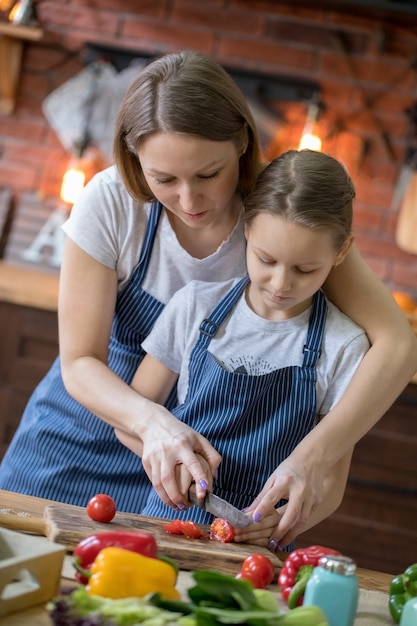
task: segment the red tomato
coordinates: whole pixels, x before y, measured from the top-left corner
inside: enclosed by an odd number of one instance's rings
[[[210,540],[219,541],[224,543],[233,541],[235,536],[235,530],[232,524],[226,520],[220,518],[216,518],[212,523],[210,527]]]
[[[272,562],[268,556],[258,553],[254,553],[247,557],[244,561],[241,568],[241,577],[251,581],[255,588],[264,588],[272,582],[275,576],[275,570]]]
[[[177,519],[178,520],[173,520],[168,523],[164,524],[163,527],[165,531],[171,534],[181,535],[183,534],[182,521]]]
[[[203,537],[204,533],[192,520],[182,521],[182,531],[185,536],[189,538],[195,539],[199,539]]]
[[[244,572],[240,571],[239,573],[235,575],[236,580],[237,579],[242,579],[246,580],[251,583],[254,588],[263,588],[259,586],[259,582],[257,574],[252,572]]]
[[[103,523],[107,523],[111,521],[114,517],[116,513],[116,505],[114,501],[110,496],[103,494],[96,494],[88,503],[86,509],[88,515],[92,520]]]
[[[199,539],[204,537],[204,532],[198,527],[196,523],[191,520],[183,520],[177,519],[163,525],[165,531],[171,534],[183,535],[188,538]]]

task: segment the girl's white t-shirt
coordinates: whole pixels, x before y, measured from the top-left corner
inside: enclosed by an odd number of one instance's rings
[[[208,350],[222,367],[237,374],[260,375],[288,366],[301,366],[311,307],[295,317],[277,322],[261,318],[248,305],[243,294],[232,312],[222,324],[210,342]],[[216,284],[194,281],[175,294],[156,322],[154,328],[142,344],[143,349],[178,375],[178,398],[180,403],[184,402],[188,389],[190,356],[199,335],[199,326],[204,319],[209,317],[215,307],[238,281],[232,280]],[[316,369],[317,377],[317,415],[327,414],[341,397],[369,347],[369,342],[364,330],[327,300],[328,309],[321,353]]]

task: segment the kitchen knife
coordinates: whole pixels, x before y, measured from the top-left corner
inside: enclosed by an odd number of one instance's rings
[[[200,508],[214,515],[218,518],[226,519],[228,521],[236,528],[243,528],[252,524],[252,519],[247,516],[240,510],[221,498],[207,491],[205,499],[197,498],[195,487],[193,483],[189,489],[188,493],[190,502],[191,502]]]

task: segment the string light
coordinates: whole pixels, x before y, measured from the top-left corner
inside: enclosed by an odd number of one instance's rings
[[[75,147],[74,152],[68,163],[67,167],[63,175],[60,191],[60,198],[66,204],[73,205],[76,201],[83,188],[95,174],[109,165],[107,161],[103,156],[98,149],[91,145],[81,144]]]
[[[74,204],[83,188],[86,180],[86,175],[81,166],[80,159],[72,159],[69,164],[68,167],[63,176],[60,192],[60,197],[63,202],[69,204]]]
[[[309,149],[317,151],[321,151],[322,145],[322,141],[316,131],[317,122],[321,112],[321,107],[317,94],[310,103],[308,107],[306,120],[301,137],[298,149],[300,150],[305,149]]]

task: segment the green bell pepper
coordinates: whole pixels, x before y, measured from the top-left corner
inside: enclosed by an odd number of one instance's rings
[[[401,616],[404,605],[410,599],[417,596],[417,563],[411,565],[405,570],[403,574],[398,575],[393,578],[390,584],[389,593],[389,608],[391,615],[396,622],[400,623]]]

